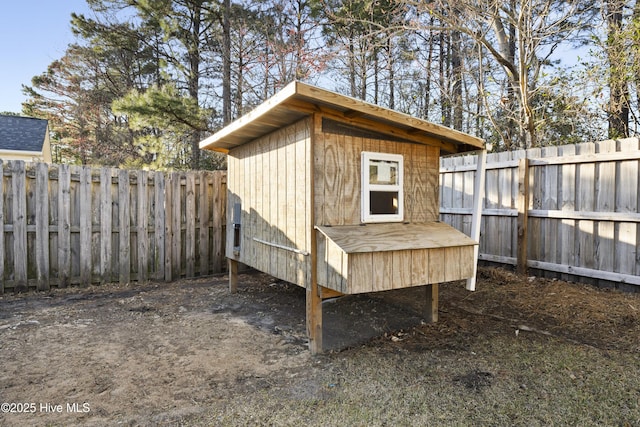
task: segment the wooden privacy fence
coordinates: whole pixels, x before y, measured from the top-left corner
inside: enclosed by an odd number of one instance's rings
[[[636,251],[640,242],[639,177],[640,148],[638,138],[542,148],[493,154],[488,155],[485,185],[485,200],[480,242],[480,260],[514,265],[522,272],[528,267],[571,279],[580,276],[582,281],[640,285],[640,254]],[[441,163],[441,219],[466,233],[470,231],[473,185],[476,156],[445,158]]]
[[[52,286],[64,287],[70,284],[79,284],[157,280],[172,280],[182,277],[193,277],[221,271],[224,264],[223,241],[226,198],[226,172],[151,172],[10,161],[0,164],[0,215],[0,293],[9,290],[21,291],[30,288],[45,290]]]

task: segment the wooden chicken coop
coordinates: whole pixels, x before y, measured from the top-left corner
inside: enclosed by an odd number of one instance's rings
[[[322,351],[322,299],[340,295],[381,291],[425,285],[429,320],[437,320],[438,283],[472,278],[476,273],[477,241],[439,221],[439,159],[441,155],[483,150],[484,144],[481,139],[391,110],[299,82],[293,82],[251,112],[201,142],[200,147],[226,153],[228,166],[228,196],[226,254],[229,260],[230,289],[236,291],[238,263],[242,263],[280,279],[307,288],[307,321],[310,347],[313,353]]]

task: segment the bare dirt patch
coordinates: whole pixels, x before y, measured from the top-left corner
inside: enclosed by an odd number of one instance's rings
[[[585,421],[585,406],[588,421],[640,426],[640,296],[552,280],[523,278],[502,270],[482,269],[476,293],[465,292],[461,283],[442,284],[440,321],[436,324],[421,324],[422,293],[417,289],[350,297],[323,304],[327,346],[347,349],[312,358],[305,345],[304,290],[258,273],[242,275],[238,294],[230,295],[225,276],[169,283],[152,283],[127,287],[112,285],[20,295],[7,295],[0,297],[0,401],[17,404],[12,409],[30,412],[0,414],[0,425],[260,425],[329,425],[355,423],[374,425],[427,423],[432,425],[488,423],[495,425],[534,425]],[[567,417],[556,420],[559,405],[571,405],[577,401],[575,410],[563,407]],[[554,390],[565,390],[566,400],[554,395]]]

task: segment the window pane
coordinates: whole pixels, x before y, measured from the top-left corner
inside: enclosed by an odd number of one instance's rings
[[[398,192],[370,191],[370,215],[398,214]]]
[[[390,185],[397,185],[397,172],[399,167],[397,161],[374,160],[370,160],[369,165],[369,184]]]

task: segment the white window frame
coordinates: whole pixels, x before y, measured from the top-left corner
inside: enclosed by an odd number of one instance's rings
[[[361,199],[361,219],[363,223],[388,222],[402,222],[404,219],[403,162],[403,155],[395,154],[363,151],[361,155],[361,180],[362,184]],[[397,180],[396,184],[370,184],[369,166],[371,161],[389,161],[398,163],[398,170],[396,176]],[[370,195],[371,191],[394,192],[398,192],[398,208],[396,214],[370,214]]]

